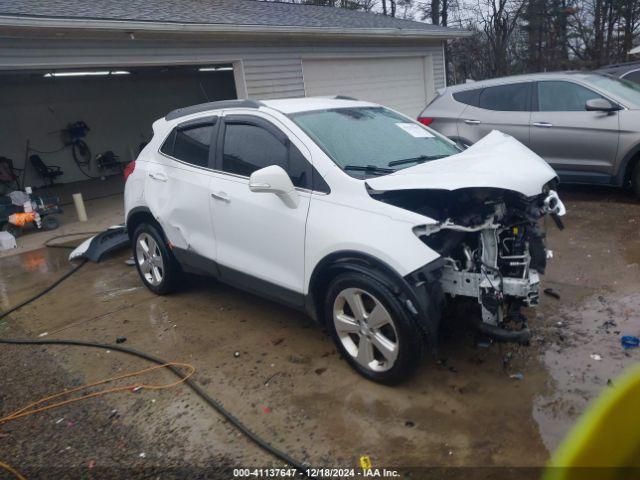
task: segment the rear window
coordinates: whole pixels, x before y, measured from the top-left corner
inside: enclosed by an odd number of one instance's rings
[[[519,83],[489,87],[482,90],[479,100],[479,107],[489,110],[502,111],[530,111],[531,83],[526,83]]]
[[[200,167],[207,167],[209,164],[209,155],[214,128],[214,123],[209,123],[175,127],[165,141],[160,149],[161,152],[178,160]]]
[[[467,105],[476,106],[476,108],[479,104],[479,98],[481,89],[473,89],[475,90],[470,90],[458,92],[453,94],[454,99],[459,102]]]

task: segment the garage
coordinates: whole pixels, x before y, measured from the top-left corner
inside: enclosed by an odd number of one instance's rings
[[[309,96],[331,95],[337,93],[385,105],[415,118],[420,112],[434,91],[432,57],[428,56],[401,56],[388,58],[341,58],[303,59],[305,94]]]
[[[1,155],[12,160],[23,168],[21,183],[37,187],[51,182],[66,183],[121,174],[123,165],[134,159],[141,147],[152,137],[152,122],[174,108],[203,102],[237,98],[233,66],[229,63],[146,68],[132,67],[108,67],[85,69],[49,69],[21,72],[6,72],[0,76],[0,133]]]
[[[34,0],[19,2],[0,0],[0,143],[0,157],[10,158],[20,185],[38,187],[51,183],[32,164],[31,155],[38,155],[46,177],[47,166],[62,173],[51,175],[56,185],[117,175],[150,137],[152,122],[172,109],[203,102],[236,98],[268,99],[340,94],[382,103],[414,118],[439,88],[445,86],[444,43],[449,39],[468,35],[460,30],[368,13],[306,5],[259,1],[175,2],[160,8],[139,9],[135,2],[95,2],[83,5],[66,0],[53,4]],[[74,158],[71,142],[85,142],[88,148]],[[112,152],[117,161],[105,168],[104,152]],[[70,125],[85,126],[89,128],[75,128],[71,139],[65,131]]]

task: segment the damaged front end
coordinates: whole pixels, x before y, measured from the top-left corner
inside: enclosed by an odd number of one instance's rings
[[[425,244],[441,255],[444,265],[436,272],[431,272],[432,278],[436,278],[443,293],[453,300],[458,296],[476,298],[481,311],[481,321],[477,324],[480,331],[498,340],[525,343],[531,338],[526,319],[519,309],[536,306],[539,301],[540,274],[544,273],[547,261],[553,253],[545,247],[545,232],[538,221],[549,214],[559,228],[563,228],[560,218],[566,211],[556,192],[546,186],[542,194],[532,197],[526,197],[516,192],[492,188],[469,188],[455,191],[433,190],[409,190],[378,193],[370,192],[374,198],[434,218],[437,222],[415,227],[414,232]]]
[[[546,189],[546,193],[528,198],[517,193],[498,189],[474,188],[456,192],[434,191],[422,192],[421,197],[427,201],[431,215],[436,216],[438,223],[415,227],[414,232],[423,242],[442,256],[446,263],[442,268],[439,280],[443,292],[453,298],[460,296],[477,298],[481,311],[481,322],[477,325],[481,331],[497,339],[505,341],[528,342],[530,335],[525,316],[520,313],[521,307],[537,306],[539,299],[539,275],[544,273],[547,260],[553,253],[545,248],[545,234],[538,221],[546,215],[550,215],[561,229],[561,217],[566,211],[555,191]],[[439,205],[439,216],[433,212],[434,205]]]
[[[541,158],[511,137],[498,132],[494,132],[460,154],[420,165],[388,175],[369,180],[366,185],[372,198],[427,217],[426,224],[414,227],[414,232],[424,244],[440,255],[438,260],[406,277],[416,290],[434,282],[445,298],[470,297],[477,300],[481,313],[477,328],[496,339],[526,343],[531,338],[526,319],[520,311],[522,307],[536,306],[539,301],[540,277],[553,253],[545,247],[545,233],[541,220],[548,215],[562,229],[561,216],[565,215],[565,209],[554,188],[557,181],[555,173]],[[440,320],[438,316],[427,320],[435,331]],[[432,296],[432,290],[422,296]]]

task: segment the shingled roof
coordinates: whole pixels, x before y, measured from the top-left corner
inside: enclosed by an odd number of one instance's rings
[[[26,23],[30,20],[46,27],[46,20],[57,20],[84,21],[87,26],[97,22],[107,22],[117,28],[117,23],[147,23],[151,24],[200,26],[254,27],[258,30],[275,29],[279,30],[318,29],[321,34],[323,29],[353,31],[373,31],[421,36],[457,37],[462,31],[415,21],[394,18],[377,14],[328,7],[253,0],[132,0],[0,0],[0,19],[11,19],[17,24]]]

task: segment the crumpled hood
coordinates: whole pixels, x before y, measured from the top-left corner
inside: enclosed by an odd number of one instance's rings
[[[556,177],[556,173],[543,159],[512,137],[499,131],[494,130],[469,148],[458,154],[441,159],[426,162],[384,176],[367,179],[368,186],[379,191],[421,189],[431,189],[452,190],[475,187],[501,188],[518,192],[526,196],[533,196],[541,193],[543,185]]]

